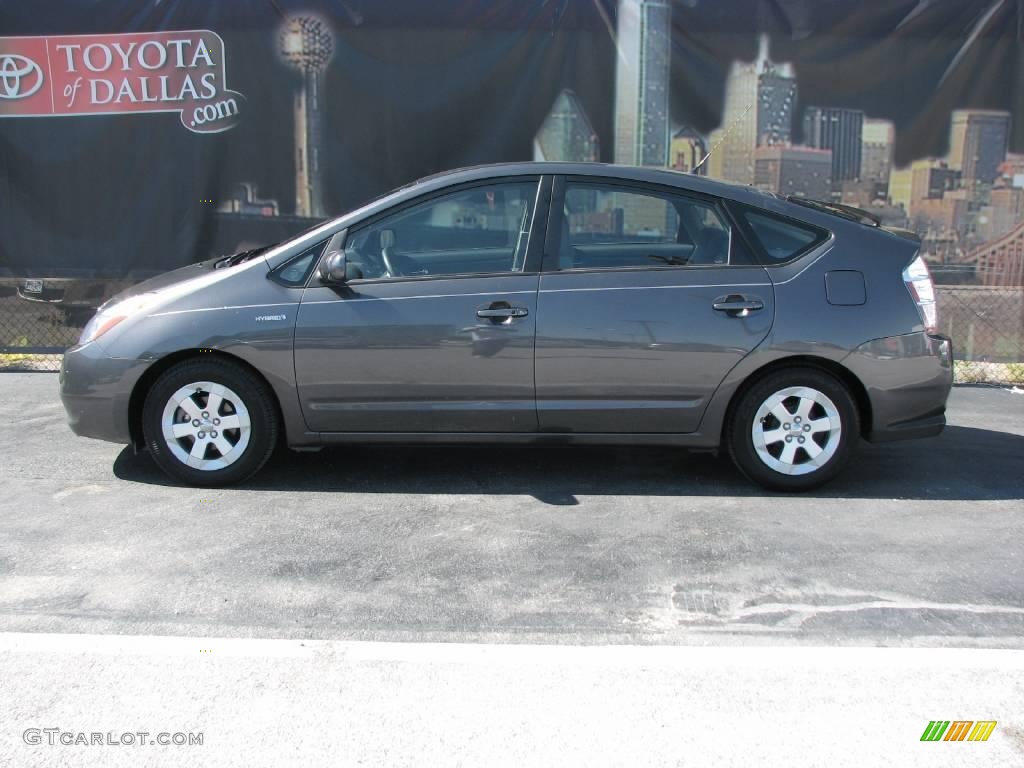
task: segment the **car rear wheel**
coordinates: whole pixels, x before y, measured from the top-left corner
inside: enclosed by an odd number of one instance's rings
[[[272,393],[264,382],[240,365],[227,360],[209,358],[183,361],[165,371],[149,390],[143,408],[143,430],[147,446],[156,463],[172,477],[193,485],[220,486],[240,481],[252,475],[266,463],[276,446],[279,431],[277,413]]]
[[[770,373],[747,390],[736,406],[726,430],[729,452],[739,469],[749,478],[771,490],[802,491],[817,487],[835,477],[849,460],[860,433],[857,407],[847,387],[830,373],[813,368],[789,368]]]

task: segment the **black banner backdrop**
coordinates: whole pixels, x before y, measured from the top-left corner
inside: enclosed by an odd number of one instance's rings
[[[1024,0],[390,0],[63,2],[0,4],[0,276],[16,280],[71,278],[131,280],[217,254],[278,240],[418,177],[459,166],[536,157],[665,165],[781,192],[842,200],[919,231],[940,281],[1005,287],[1024,284],[1024,154]]]

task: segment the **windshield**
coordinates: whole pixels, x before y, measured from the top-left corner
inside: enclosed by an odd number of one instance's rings
[[[268,246],[260,251],[269,257],[275,255],[277,250],[296,247],[300,248],[314,245],[336,228],[341,219],[357,216],[375,207],[385,207],[388,202],[395,197],[414,187],[423,183],[433,177],[427,177],[393,189],[364,203],[360,206],[339,216],[324,221],[272,246]]]

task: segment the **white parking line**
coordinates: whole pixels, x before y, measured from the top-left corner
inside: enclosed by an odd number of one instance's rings
[[[212,650],[217,656],[303,658],[327,653],[353,661],[369,661],[517,665],[555,664],[573,666],[660,666],[685,669],[722,665],[749,668],[803,667],[825,665],[837,668],[901,669],[931,667],[1024,669],[1024,650],[960,648],[908,648],[788,646],[750,646],[700,647],[671,645],[569,645],[354,641],[114,635],[98,634],[0,633],[0,653],[86,653],[107,655],[188,656]]]
[[[13,633],[0,636],[0,697],[9,709],[0,737],[0,765],[68,765],[101,767],[147,765],[277,766],[281,765],[388,766],[527,765],[717,766],[790,765],[1016,768],[1019,764],[1020,705],[1024,651],[932,648],[593,646],[287,640]],[[920,741],[936,721],[997,722],[985,743],[930,744]],[[202,740],[168,747],[154,738],[159,732],[195,735]]]

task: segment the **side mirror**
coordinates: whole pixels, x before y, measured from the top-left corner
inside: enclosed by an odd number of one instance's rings
[[[346,235],[346,229],[333,235],[325,249],[325,256],[321,259],[318,269],[318,278],[322,284],[344,284],[348,278],[346,256],[344,249],[344,243]]]
[[[325,284],[342,284],[346,282],[347,278],[347,265],[346,256],[344,251],[332,251],[327,254],[320,263],[318,274],[320,281]]]

